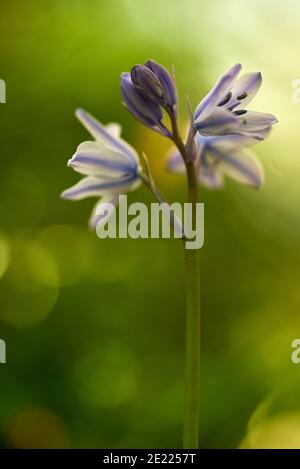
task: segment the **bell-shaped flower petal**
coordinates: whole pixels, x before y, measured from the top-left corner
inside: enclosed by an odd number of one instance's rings
[[[217,190],[222,188],[224,184],[224,179],[223,174],[219,171],[217,171],[213,168],[202,168],[198,175],[197,180],[198,180],[198,184],[213,190]]]
[[[241,121],[236,115],[231,112],[221,108],[216,108],[214,112],[204,120],[199,120],[195,122],[195,126],[201,135],[215,135],[216,133],[220,135],[222,134],[238,132],[241,127]]]
[[[262,76],[260,72],[255,72],[251,73],[247,73],[240,78],[236,80],[231,90],[231,98],[228,103],[223,106],[226,108],[232,110],[243,108],[244,109],[247,105],[254,97],[257,93],[261,85],[262,81]]]
[[[228,152],[235,151],[244,147],[248,147],[258,143],[264,139],[259,133],[257,134],[252,134],[248,135],[238,134],[214,136],[206,136],[204,137],[198,134],[196,135],[195,140],[197,145],[204,144],[207,148],[211,147],[221,151]]]
[[[252,111],[251,111],[244,111],[246,112],[238,116],[238,118],[242,124],[241,129],[242,132],[259,132],[262,130],[267,130],[274,124],[278,122],[276,117],[272,114]],[[239,112],[241,111],[236,111]]]
[[[241,64],[236,64],[232,67],[223,75],[219,79],[212,89],[200,103],[197,107],[195,111],[195,120],[201,119],[202,120],[206,119],[226,96],[232,87],[235,80],[241,69]]]
[[[76,184],[70,188],[64,191],[61,195],[62,199],[76,200],[80,200],[89,197],[93,197],[108,194],[125,193],[129,191],[133,188],[137,187],[137,183],[140,182],[139,178],[136,176],[131,175],[121,178],[96,177],[90,176],[86,177],[81,180]]]
[[[76,109],[76,116],[88,131],[95,139],[97,141],[117,152],[125,154],[133,160],[138,161],[137,153],[127,142],[119,137],[120,131],[120,126],[117,124],[108,124],[108,126],[104,126],[96,119],[93,116],[82,109]]]
[[[220,189],[224,184],[224,177],[228,176],[240,183],[256,188],[260,187],[263,181],[263,171],[260,163],[253,154],[248,151],[248,147],[260,142],[267,136],[269,130],[256,133],[251,133],[247,135],[241,134],[235,134],[212,136],[203,136],[197,133],[195,137],[196,155],[195,163],[198,183],[211,189]],[[173,148],[168,152],[167,169],[174,174],[181,174],[186,171],[184,162],[177,149]]]
[[[263,170],[262,166],[257,158],[249,151],[242,151],[230,154],[225,154],[219,155],[220,158],[219,171],[233,179],[241,184],[244,184],[252,187],[258,189],[260,188],[263,182]]]
[[[118,177],[128,174],[133,174],[137,172],[137,163],[126,155],[116,152],[105,146],[102,143],[94,141],[87,141],[80,144],[72,158],[68,161],[68,165],[78,172],[85,175],[99,176]]]
[[[224,152],[214,151],[213,153],[210,149],[205,151],[210,153],[210,161],[208,165],[202,164],[198,169],[198,183],[212,189],[219,189],[223,187],[224,183],[224,176],[229,177],[239,183],[257,189],[261,187],[263,180],[263,169],[258,159],[248,151]]]

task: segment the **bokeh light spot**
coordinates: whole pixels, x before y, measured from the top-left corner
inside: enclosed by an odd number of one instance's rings
[[[50,410],[45,408],[34,408],[24,410],[18,413],[8,426],[8,438],[12,447],[18,449],[48,449],[65,448],[69,446],[69,438],[66,426],[61,417]]]
[[[63,225],[53,225],[43,229],[38,233],[37,238],[44,245],[54,258],[58,267],[59,281],[60,285],[70,285],[78,283],[86,276],[90,269],[91,263],[93,258],[93,254],[90,243],[90,234],[87,227],[81,229],[75,226]]]
[[[47,249],[39,243],[35,241],[22,240],[18,239],[12,243],[11,256],[11,263],[7,271],[6,278],[11,285],[18,290],[34,290],[45,286],[56,287],[58,284],[58,276],[56,263]]]
[[[135,359],[131,352],[122,344],[110,343],[102,346],[97,350],[91,351],[78,362],[75,371],[75,381],[79,399],[87,405],[98,407],[109,408],[123,404],[134,397],[137,390],[137,381],[136,364]]]
[[[7,269],[0,282],[0,293],[2,300],[2,307],[0,311],[0,319],[12,325],[20,327],[36,324],[43,320],[51,310],[58,296],[58,278],[56,264],[49,252],[39,243],[22,239],[15,239],[11,241],[11,260]]]
[[[10,258],[10,249],[8,240],[1,234],[0,235],[0,278],[2,277],[6,270],[9,264]]]
[[[249,429],[245,439],[243,441],[240,446],[241,448],[254,449],[300,449],[300,412],[285,412],[266,419]]]

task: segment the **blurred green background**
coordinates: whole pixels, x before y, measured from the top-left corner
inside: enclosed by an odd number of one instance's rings
[[[201,417],[201,448],[263,447],[300,447],[300,365],[291,364],[291,340],[300,336],[300,212],[300,158],[299,149],[300,107],[292,102],[292,81],[300,77],[300,3],[296,0],[226,0],[144,1],[124,0],[50,0],[46,2],[12,0],[1,5],[0,77],[7,83],[7,104],[0,105],[1,160],[0,190],[0,337],[7,342],[7,364],[0,366],[0,446],[17,448],[60,447],[87,448],[181,447],[183,395],[184,315],[184,271],[182,245],[177,240],[100,240],[86,227],[94,199],[74,203],[60,200],[60,192],[77,181],[79,176],[65,165],[79,143],[90,137],[73,116],[76,107],[84,107],[103,122],[121,121],[124,137],[149,157],[156,181],[170,200],[185,200],[185,178],[168,175],[164,169],[168,144],[133,120],[120,103],[119,74],[150,57],[168,66],[174,63],[181,102],[182,125],[187,117],[183,96],[188,92],[194,107],[220,75],[235,62],[242,62],[244,72],[261,70],[264,84],[251,108],[275,114],[280,119],[270,139],[255,149],[265,167],[266,181],[259,193],[228,182],[222,192],[200,191],[201,201],[205,202],[205,245],[201,252],[202,324]],[[151,201],[151,197],[144,188],[130,195],[130,200]]]

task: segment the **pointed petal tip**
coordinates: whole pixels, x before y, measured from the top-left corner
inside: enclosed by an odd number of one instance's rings
[[[81,122],[82,122],[82,121],[88,113],[82,108],[76,108],[75,113],[76,118]]]
[[[256,176],[256,178],[253,178],[252,182],[249,184],[248,185],[253,189],[257,191],[258,191],[262,188],[264,181],[264,171],[262,165],[261,166],[259,159],[258,161],[258,166],[259,172]]]
[[[254,83],[255,81],[258,85],[257,86],[258,89],[261,85],[262,81],[262,73],[258,71],[257,72],[253,72],[253,74],[252,74],[255,79],[254,78]]]
[[[149,58],[151,59],[147,59],[144,63],[145,66],[147,66],[147,64],[152,63],[150,62],[154,63],[152,62],[157,63],[153,60],[155,59]]]
[[[160,67],[162,67],[162,65],[153,59],[149,59],[144,62],[144,66],[146,66],[146,67],[151,69],[152,66],[157,67],[155,66]]]
[[[63,200],[67,200],[68,198],[68,190],[63,191],[60,195],[60,198]]]
[[[135,63],[131,68],[131,70],[136,69],[137,67],[140,68],[138,67],[143,67],[144,69],[144,65],[143,64]]]
[[[277,117],[271,114],[269,114],[270,118],[270,122],[269,126],[266,126],[271,129],[271,128],[273,125],[278,123],[278,119],[276,118]]]
[[[130,73],[128,72],[122,72],[120,76],[121,81],[125,79],[126,79],[130,78],[131,80]]]
[[[256,182],[252,184],[249,184],[249,187],[258,192],[262,187],[264,182],[263,177],[262,175],[262,178]]]
[[[253,139],[258,141],[261,142],[265,140],[266,136],[258,132],[256,133],[252,133],[254,134],[250,135],[246,133],[245,135],[252,137]]]
[[[242,68],[242,65],[239,63],[234,64],[229,70],[229,74],[230,73],[238,74]]]
[[[257,161],[259,172],[257,175],[256,180],[253,180],[251,184],[249,184],[249,188],[250,186],[253,190],[257,191],[261,190],[262,187],[264,183],[265,178],[264,174],[264,170],[262,165],[258,159]]]

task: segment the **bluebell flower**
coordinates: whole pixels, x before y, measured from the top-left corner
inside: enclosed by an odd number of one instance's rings
[[[262,140],[266,137],[269,131],[265,130],[259,134],[247,135],[239,135],[201,136],[198,132],[195,137],[195,146],[196,150],[195,163],[198,183],[211,189],[218,189],[223,186],[225,175],[239,182],[257,189],[261,186],[263,180],[263,170],[259,161],[255,156],[248,148]],[[169,171],[178,174],[185,172],[185,165],[181,156],[177,150],[173,149],[169,152],[167,164]]]
[[[95,228],[99,221],[100,205],[109,202],[114,205],[118,204],[119,195],[136,189],[141,183],[139,175],[141,168],[137,154],[133,147],[132,147],[120,137],[121,127],[117,124],[109,124],[104,126],[89,114],[80,109],[75,112],[77,117],[95,139],[94,141],[86,141],[80,144],[72,158],[68,161],[68,165],[78,172],[86,176],[76,184],[63,192],[61,196],[63,199],[78,200],[88,197],[101,197],[93,212],[90,221],[90,226]]]
[[[148,127],[160,133],[165,136],[171,137],[171,133],[163,123],[163,108],[169,113],[176,117],[177,113],[177,100],[176,89],[173,77],[167,71],[164,67],[152,60],[147,60],[144,65],[137,65],[132,68],[130,73],[126,72],[122,73],[121,78],[121,91],[124,105],[127,109],[135,118]]]
[[[241,64],[236,64],[220,78],[212,89],[200,103],[197,107],[194,115],[195,121],[195,126],[201,135],[218,135],[234,133],[247,134],[255,133],[269,128],[277,121],[276,117],[271,114],[245,110],[248,104],[256,94],[262,83],[262,77],[259,72],[246,74],[240,78],[237,78],[241,69]]]

